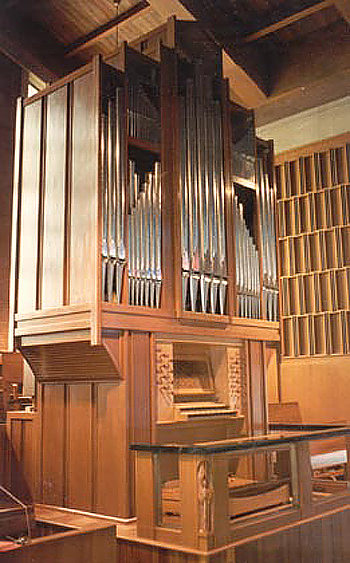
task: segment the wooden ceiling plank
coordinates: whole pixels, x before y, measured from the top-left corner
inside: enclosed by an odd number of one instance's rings
[[[333,3],[340,13],[345,20],[350,24],[350,0],[334,0],[334,2]]]
[[[137,4],[101,25],[68,45],[64,53],[71,56],[90,46],[93,43],[100,40],[113,31],[115,27],[139,13],[150,5],[147,0],[140,0]]]
[[[292,15],[288,17],[282,19],[275,23],[270,25],[263,28],[258,31],[248,35],[242,39],[242,43],[250,43],[255,41],[270,34],[274,33],[280,30],[309,16],[328,8],[334,4],[334,1],[330,0],[323,0],[318,3],[303,10],[299,11]],[[345,0],[340,0],[338,1],[342,2]]]

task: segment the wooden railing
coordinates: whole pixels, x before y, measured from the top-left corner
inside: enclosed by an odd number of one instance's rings
[[[315,479],[312,473],[310,450],[312,444],[318,441],[343,438],[345,445],[350,434],[350,427],[314,427],[311,432],[304,426],[302,431],[270,434],[266,436],[193,445],[166,445],[152,446],[144,444],[136,444],[131,447],[136,453],[136,514],[138,519],[137,532],[140,537],[204,551],[220,548],[253,535],[278,529],[289,524],[295,524],[316,515],[320,515],[336,508],[349,506],[350,500],[346,453],[342,479],[336,482]]]

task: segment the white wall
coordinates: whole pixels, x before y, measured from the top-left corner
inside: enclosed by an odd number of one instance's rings
[[[261,127],[257,129],[258,136],[264,139],[273,139],[275,147],[275,154],[294,148],[315,142],[350,131],[350,96],[307,110],[286,118],[281,119]]]

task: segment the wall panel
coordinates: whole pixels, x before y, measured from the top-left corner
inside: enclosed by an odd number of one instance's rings
[[[42,100],[40,100],[29,105],[25,108],[24,119],[23,144],[22,189],[20,231],[19,264],[18,298],[18,312],[23,313],[35,310],[36,306],[37,278],[38,244],[38,224],[40,197],[40,155],[41,133]]]
[[[66,165],[67,135],[67,86],[54,92],[47,97],[47,140],[45,186],[45,200],[43,234],[42,297],[42,308],[58,307],[63,305],[64,269],[64,229],[65,199]]]

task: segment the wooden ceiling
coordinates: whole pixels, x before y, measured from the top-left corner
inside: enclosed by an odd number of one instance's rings
[[[236,99],[251,107],[259,107],[257,112],[259,124],[347,95],[350,91],[350,0],[180,0],[120,0],[118,7],[111,0],[12,0],[0,0],[0,50],[45,80],[53,80],[87,61],[96,53],[109,56],[115,49],[117,40],[132,41],[162,24],[173,14],[180,19],[196,19],[201,27],[224,49],[224,67]]]

